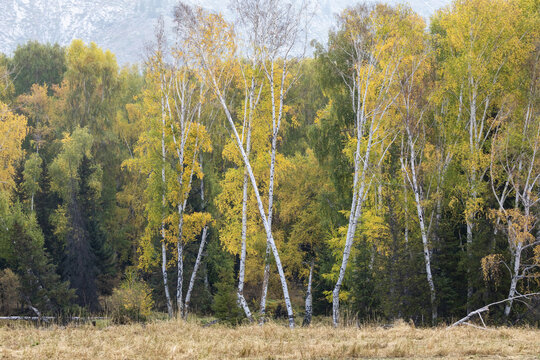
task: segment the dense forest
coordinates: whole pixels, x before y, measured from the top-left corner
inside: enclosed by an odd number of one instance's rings
[[[448,323],[490,303],[509,299],[492,308],[483,320],[496,324],[540,324],[540,288],[540,117],[540,3],[534,0],[456,0],[427,21],[405,6],[358,4],[339,13],[326,43],[309,42],[308,29],[317,25],[309,5],[295,5],[279,0],[231,0],[230,7],[237,20],[229,23],[222,15],[181,3],[172,9],[173,29],[158,21],[141,66],[119,66],[113,53],[75,39],[68,47],[30,42],[18,47],[12,56],[0,55],[0,315],[53,315],[108,314],[124,321],[163,317],[211,316],[228,323],[261,322],[274,318],[308,325],[313,317],[328,316],[337,324],[402,319],[421,325]]]

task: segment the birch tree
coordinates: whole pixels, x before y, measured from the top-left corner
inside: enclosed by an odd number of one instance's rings
[[[182,3],[175,8],[175,20],[179,29],[189,44],[194,60],[202,74],[202,77],[211,89],[222,107],[245,165],[255,194],[260,215],[279,273],[288,315],[290,327],[294,327],[294,318],[287,283],[277,248],[268,221],[255,176],[238,132],[236,123],[227,100],[227,86],[230,82],[230,76],[227,72],[227,64],[235,59],[236,44],[234,34],[231,27],[217,14],[209,14],[200,8],[192,8]]]
[[[158,260],[154,249],[152,239],[159,234],[160,240],[160,252],[159,256],[165,296],[165,301],[169,318],[173,317],[173,306],[170,294],[167,269],[168,265],[166,227],[166,219],[169,215],[169,205],[167,201],[167,179],[166,174],[172,175],[171,166],[166,162],[166,152],[167,112],[165,91],[167,84],[166,77],[165,54],[166,46],[163,19],[159,19],[155,31],[156,42],[147,59],[146,88],[143,93],[143,109],[144,131],[140,135],[133,152],[133,158],[124,161],[124,166],[132,170],[137,170],[146,175],[146,183],[145,190],[146,200],[145,209],[147,220],[144,236],[140,239],[138,252],[139,256],[138,267],[146,271]]]
[[[176,304],[178,317],[187,317],[187,311],[184,307],[184,249],[187,242],[193,240],[206,226],[210,220],[210,215],[206,213],[185,213],[194,176],[202,180],[202,168],[198,162],[201,151],[209,151],[211,147],[202,119],[202,109],[205,92],[204,88],[194,72],[188,65],[181,42],[170,50],[172,64],[165,61],[166,45],[163,33],[163,23],[159,22],[156,34],[157,48],[149,59],[148,88],[145,92],[145,107],[147,108],[148,128],[147,132],[142,134],[135,149],[136,158],[125,163],[136,165],[142,170],[150,173],[147,182],[149,223],[147,227],[147,233],[141,245],[140,267],[147,268],[152,265],[154,256],[151,240],[155,223],[160,222],[159,230],[161,237],[161,268],[169,317],[173,315],[172,302],[169,291],[167,270],[169,263],[167,256],[167,247],[173,245],[175,249],[177,273]],[[186,300],[190,300],[193,284],[186,295]],[[157,196],[161,197],[161,204],[157,205]],[[196,275],[198,268],[197,264],[192,275]],[[205,234],[201,251],[207,239]],[[161,174],[158,184],[157,173]],[[170,207],[176,208],[174,212],[170,211]]]
[[[467,256],[469,264],[467,268],[469,274],[467,294],[469,312],[474,290],[471,279],[472,246],[475,236],[475,223],[484,206],[484,193],[487,189],[484,179],[489,167],[489,156],[485,151],[501,117],[507,112],[505,103],[501,100],[510,70],[514,64],[516,55],[521,53],[522,44],[516,25],[518,11],[517,2],[502,0],[490,1],[484,0],[456,1],[450,6],[439,12],[434,20],[434,27],[442,30],[436,39],[441,57],[442,85],[447,94],[453,108],[452,114],[461,125],[462,137],[460,152],[466,179],[464,191],[466,198],[464,217],[466,225]]]
[[[185,246],[184,233],[185,212],[194,174],[202,179],[202,169],[198,163],[199,151],[210,151],[210,144],[204,127],[201,122],[201,110],[204,94],[204,90],[192,71],[188,67],[183,56],[183,49],[179,48],[174,51],[175,65],[170,79],[164,92],[166,106],[170,122],[170,129],[173,151],[176,155],[177,164],[175,170],[177,185],[172,188],[173,196],[172,203],[177,207],[177,229],[176,233],[177,265],[177,289],[176,296],[178,316],[184,316],[183,297],[182,289],[184,268],[183,263],[183,251]],[[209,219],[208,213],[198,218],[205,224],[191,224],[197,227],[204,228]],[[190,214],[192,220],[196,219],[195,214]]]
[[[236,0],[231,3],[243,31],[247,36],[247,46],[252,48],[247,51],[253,54],[262,68],[268,86],[270,90],[271,112],[271,144],[270,153],[267,221],[270,228],[272,227],[272,218],[274,209],[275,171],[278,139],[283,118],[286,96],[299,74],[291,72],[291,63],[296,63],[304,54],[294,56],[293,51],[305,52],[306,41],[301,37],[306,34],[307,23],[305,17],[309,15],[304,2],[298,8],[292,4],[279,0]],[[267,292],[270,273],[269,255],[271,246],[268,238],[265,259],[265,265],[259,311],[261,322],[265,322]],[[280,71],[276,71],[275,67],[281,67]]]
[[[504,263],[510,274],[510,285],[504,311],[506,318],[510,315],[514,296],[523,296],[518,289],[518,283],[522,280],[538,277],[539,262],[535,255],[540,247],[540,239],[538,233],[536,214],[538,207],[540,188],[540,130],[539,93],[540,49],[538,41],[538,26],[540,17],[536,14],[522,22],[530,27],[522,41],[529,46],[529,52],[516,76],[517,86],[512,104],[508,106],[514,110],[505,117],[492,142],[490,169],[491,187],[499,208],[491,210],[491,215],[497,227],[503,230],[507,237],[510,260],[509,264]],[[488,277],[492,267],[503,261],[500,256],[493,254],[482,259],[484,277]]]
[[[204,226],[202,231],[201,238],[197,255],[190,279],[187,292],[186,293],[184,305],[184,318],[187,318],[191,297],[198,271],[202,262],[203,252],[205,248],[207,242],[207,238],[209,229],[209,225],[207,221]],[[206,204],[207,200],[205,197],[204,180],[202,177],[200,180],[200,198],[202,206],[203,212],[206,208]],[[203,174],[203,157],[201,153],[199,153],[199,161],[200,173]]]
[[[421,18],[408,10],[404,10],[397,24],[400,33],[404,34],[401,39],[401,46],[404,52],[403,59],[398,71],[400,91],[396,104],[399,113],[402,120],[405,151],[402,150],[400,159],[402,170],[414,197],[423,248],[423,253],[427,282],[429,286],[433,325],[437,320],[437,295],[432,271],[431,226],[434,213],[438,207],[429,204],[439,192],[441,183],[436,179],[442,178],[452,156],[442,154],[440,149],[436,149],[430,141],[429,137],[438,126],[430,121],[429,99],[431,87],[428,79],[431,69],[431,54],[424,30],[425,24]],[[432,166],[428,163],[431,159],[441,164]]]
[[[393,11],[384,6],[380,5],[375,7],[359,6],[347,9],[340,16],[340,34],[344,40],[343,48],[339,49],[345,58],[343,65],[335,67],[342,79],[348,91],[354,116],[354,130],[347,148],[354,166],[352,189],[352,198],[348,224],[342,255],[342,259],[332,296],[333,310],[333,323],[336,327],[339,322],[339,306],[340,294],[363,205],[375,175],[374,169],[380,165],[393,138],[388,126],[387,115],[397,96],[395,89],[396,71],[401,59],[400,49],[396,46],[394,30],[391,25],[393,18]]]
[[[167,264],[166,243],[164,214],[166,206],[166,179],[165,172],[166,154],[165,141],[166,121],[165,98],[164,92],[166,84],[164,74],[165,70],[164,57],[166,43],[163,19],[160,18],[156,27],[156,51],[154,59],[155,61],[155,70],[159,78],[161,109],[161,170],[162,192],[161,196],[162,200],[162,217],[160,230],[161,234],[161,267],[168,313],[169,318],[172,318],[173,312],[172,303],[169,290],[167,268]]]
[[[247,244],[247,215],[249,176],[245,165],[244,170],[242,190],[242,214],[241,237],[241,246],[238,284],[237,295],[239,304],[249,321],[253,321],[252,315],[243,293],[245,276],[245,272]],[[248,87],[248,80],[243,72],[244,87],[245,91],[244,112],[244,117],[242,131],[242,141],[245,135],[245,151],[248,158],[251,150],[253,118],[254,114],[259,102],[262,89],[262,85],[258,87],[258,91],[256,94],[257,88],[257,84],[255,78],[255,73],[251,71],[251,83]]]

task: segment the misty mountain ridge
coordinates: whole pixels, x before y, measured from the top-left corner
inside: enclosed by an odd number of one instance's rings
[[[172,12],[177,0],[5,0],[0,2],[0,52],[10,54],[20,45],[30,40],[36,40],[43,43],[57,43],[68,46],[72,40],[79,38],[86,42],[93,41],[101,47],[112,51],[120,64],[140,62],[143,58],[145,44],[152,40],[155,23],[160,15],[164,15],[166,26],[172,28]],[[349,0],[312,0],[316,13],[311,30],[311,38],[324,42],[328,32],[334,21],[335,15],[345,8],[357,2]],[[434,11],[448,3],[449,0],[426,1],[422,0],[413,0],[409,2],[412,8],[422,16],[427,19]],[[231,18],[231,14],[225,2],[221,0],[192,0],[186,2],[212,10],[222,12],[227,18]],[[401,1],[390,0],[386,3],[396,4]]]

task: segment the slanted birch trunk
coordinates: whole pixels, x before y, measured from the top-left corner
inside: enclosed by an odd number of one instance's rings
[[[196,260],[194,266],[190,280],[184,303],[184,318],[187,318],[191,297],[195,282],[196,278],[201,262],[203,254],[207,239],[208,229],[208,225],[205,225],[202,232],[201,239]]]
[[[536,51],[531,54],[530,67],[526,68],[526,75],[530,77],[522,90],[524,96],[522,102],[517,104],[522,105],[522,116],[512,118],[503,128],[498,130],[496,135],[492,142],[490,170],[491,186],[494,195],[498,203],[498,209],[495,213],[495,223],[497,227],[502,221],[505,226],[499,226],[506,234],[512,262],[506,266],[510,273],[510,285],[504,315],[508,318],[511,312],[514,298],[523,295],[518,292],[518,283],[522,280],[536,277],[535,272],[540,268],[540,264],[533,258],[529,250],[540,245],[540,240],[535,234],[538,228],[536,216],[532,212],[540,200],[538,196],[540,189],[540,166],[538,160],[538,154],[540,150],[540,118],[538,114],[538,73],[540,52],[536,46]],[[513,208],[504,208],[511,193],[515,198]],[[510,142],[511,134],[520,134]]]
[[[511,309],[512,307],[513,299],[514,295],[515,297],[517,284],[520,272],[522,245],[523,244],[518,243],[513,252],[513,266],[511,278],[511,282],[509,291],[508,296],[509,301],[505,304],[504,314],[507,318],[510,314]]]
[[[257,201],[257,205],[269,244],[276,263],[281,284],[290,327],[294,327],[294,316],[287,283],[285,275],[277,247],[274,240],[264,205],[261,198],[259,188],[248,157],[236,127],[235,120],[229,109],[229,105],[226,99],[227,82],[230,78],[226,74],[226,62],[221,61],[224,56],[234,58],[236,49],[233,45],[235,41],[235,37],[231,27],[219,16],[210,16],[203,10],[197,7],[193,8],[188,5],[181,3],[175,9],[175,21],[180,35],[185,43],[189,45],[192,56],[196,57],[202,74],[202,78],[207,82],[222,107],[245,166]],[[209,39],[206,30],[211,27],[213,28],[216,21],[221,22],[222,26],[219,34],[210,34],[215,37]],[[246,10],[254,10],[254,8],[246,8]],[[262,5],[269,5],[263,1]],[[206,45],[212,43],[211,47]],[[272,34],[277,36],[281,34]]]
[[[275,163],[277,147],[277,141],[283,113],[285,79],[287,72],[287,63],[284,59],[283,63],[280,87],[280,94],[278,104],[278,111],[276,115],[274,69],[274,64],[273,60],[270,66],[270,71],[266,71],[267,75],[268,84],[270,88],[272,107],[272,129],[271,152],[269,179],[268,202],[268,223],[271,228],[272,224],[273,205],[274,193]],[[266,251],[262,290],[260,306],[260,322],[264,324],[265,320],[267,291],[270,273],[269,253],[270,247],[268,239]]]
[[[184,318],[187,319],[191,297],[199,267],[202,259],[204,250],[206,243],[209,226],[205,225],[202,232],[201,239],[196,260],[194,266],[190,280],[184,303]],[[204,183],[202,178],[201,180],[200,189],[200,193],[201,201],[203,205],[202,208],[205,209]],[[199,164],[201,173],[203,169],[203,165],[202,153],[200,156]]]
[[[363,137],[363,130],[367,118],[363,115],[364,111],[365,102],[362,103],[361,111],[357,111],[356,120],[357,145],[355,153],[355,158],[354,162],[355,168],[353,184],[353,198],[352,198],[348,229],[346,237],[342,260],[339,273],[333,292],[333,325],[336,327],[339,323],[339,295],[344,278],[353,242],[356,232],[357,225],[362,212],[362,208],[366,193],[369,186],[366,182],[366,175],[369,163],[369,158],[372,146],[374,124],[371,122],[368,134],[368,140],[366,145],[365,160],[362,168],[360,165],[361,159],[361,145]]]
[[[262,325],[266,320],[266,309],[267,293],[270,274],[270,245],[267,241],[267,245],[265,253],[264,262],[265,266],[264,267],[263,279],[261,295],[260,302],[259,319],[259,323]]]
[[[282,287],[283,293],[288,315],[289,325],[292,329],[294,326],[294,317],[287,284],[286,279],[281,262],[278,250],[275,243],[266,215],[256,180],[251,167],[251,164],[244,150],[233,119],[229,111],[228,106],[218,86],[215,78],[213,78],[214,86],[214,90],[225,112],[227,119],[232,130],[238,147],[247,170],[256,198],[259,211],[263,224],[273,255],[275,259]]]
[[[332,316],[334,328],[339,325],[339,294],[344,280],[350,254],[359,220],[362,213],[363,204],[372,182],[374,172],[370,172],[371,168],[380,165],[393,139],[389,140],[382,148],[381,152],[375,156],[372,153],[377,142],[382,142],[383,140],[375,138],[379,132],[383,132],[383,122],[389,108],[397,97],[391,93],[391,88],[400,59],[395,55],[395,60],[387,64],[383,70],[378,68],[379,57],[382,53],[374,50],[367,55],[365,49],[361,49],[362,39],[356,39],[352,44],[355,48],[355,54],[353,60],[357,65],[352,75],[340,74],[349,89],[352,106],[355,116],[356,149],[354,155],[354,173],[352,191],[352,198],[347,232],[340,269],[332,296],[333,307]],[[376,103],[367,108],[369,100],[373,91],[377,92]],[[382,79],[377,80],[378,75]]]

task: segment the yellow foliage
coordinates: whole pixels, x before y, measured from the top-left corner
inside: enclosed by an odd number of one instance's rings
[[[16,114],[9,110],[8,106],[0,101],[0,190],[8,190],[14,185],[13,181],[13,177],[15,170],[14,166],[16,161],[20,159],[23,154],[21,147],[21,144],[28,131],[27,126],[27,121],[26,117]]]
[[[502,277],[501,266],[503,259],[502,255],[498,254],[491,254],[482,258],[481,261],[482,274],[484,279],[484,281],[488,282],[492,281],[496,288],[500,283]]]
[[[387,239],[388,241],[391,237],[390,231],[388,223],[376,208],[367,208],[367,206],[362,215],[362,220],[360,228],[361,233],[365,238],[368,244],[374,246],[378,253],[382,255],[387,255],[390,251]]]
[[[511,208],[513,209],[499,210],[490,210],[489,215],[496,225],[498,220],[500,220],[498,227],[508,235],[509,244],[512,250],[519,245],[524,246],[533,243],[536,239],[534,234],[532,232],[537,219],[532,215],[524,215],[521,209]]]
[[[151,288],[145,283],[137,279],[133,273],[128,273],[126,278],[122,283],[119,288],[114,289],[112,295],[106,298],[104,302],[105,308],[115,323],[125,324],[135,321],[143,321],[147,320],[151,313],[154,302],[151,295]]]

